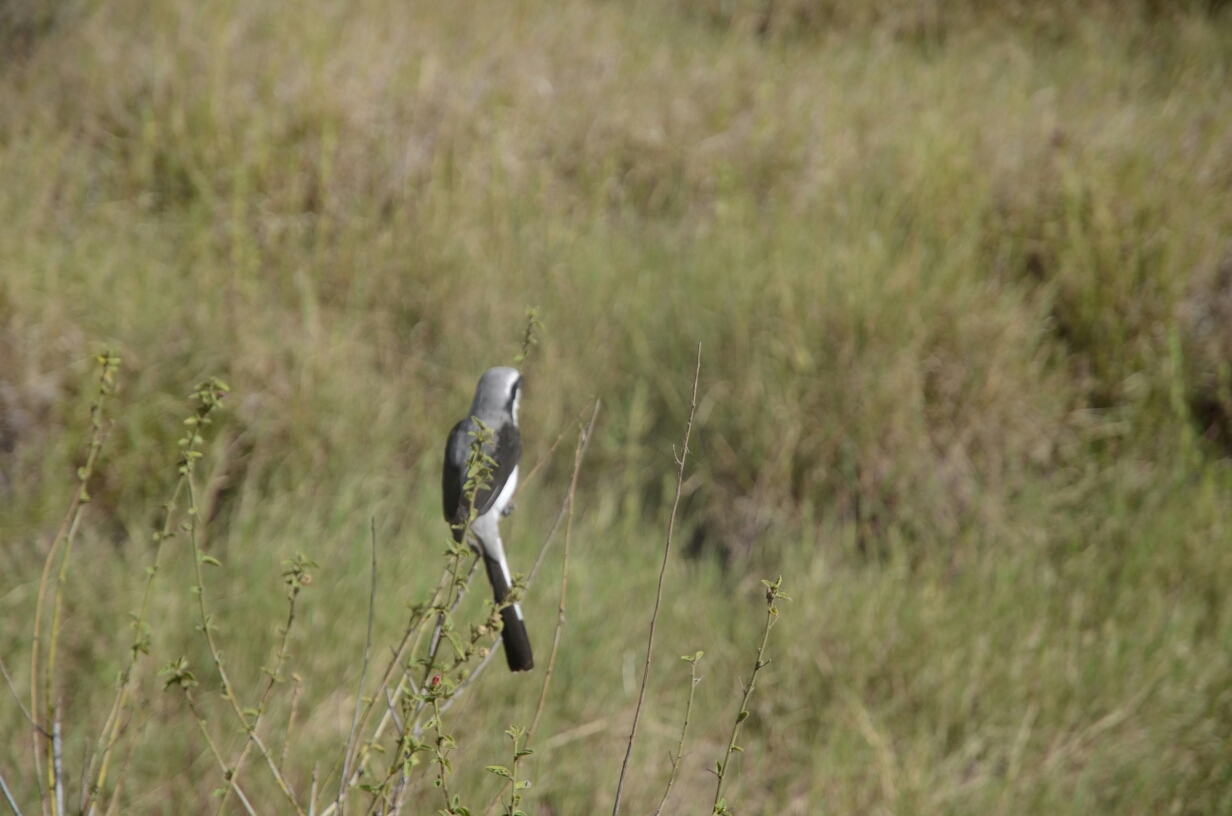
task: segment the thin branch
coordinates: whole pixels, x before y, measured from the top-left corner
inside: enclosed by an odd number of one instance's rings
[[[690,663],[690,677],[689,692],[681,735],[678,743],[676,755],[672,762],[672,767],[664,794],[653,816],[660,816],[666,803],[678,773],[682,759],[684,746],[694,698],[694,692],[699,679],[697,675],[697,663],[704,653],[699,651],[691,656],[687,655],[682,658]]]
[[[655,604],[651,619],[647,653],[640,691],[614,801],[612,816],[618,816],[625,780],[644,701],[653,654],[654,637],[663,591],[664,582],[671,546],[676,514],[682,490],[684,469],[688,453],[688,444],[695,412],[698,382],[700,377],[701,347],[699,342],[697,361],[693,386],[690,412],[681,453],[678,460],[679,466],[675,496],[669,521],[663,561],[659,577]]]
[[[528,747],[544,709],[558,651],[566,612],[566,600],[572,523],[574,515],[574,502],[582,452],[597,419],[600,405],[597,401],[587,428],[580,433],[575,453],[574,466],[567,500],[568,512],[562,563],[561,587],[557,619],[552,648],[536,712],[531,725],[527,731],[524,747]]]
[[[397,734],[401,737],[404,730],[403,725],[394,708],[394,699],[392,694],[387,687],[385,693],[388,705],[388,711],[393,720]]]
[[[779,611],[775,602],[780,599],[791,600],[781,589],[782,580],[781,576],[774,582],[762,580],[766,587],[767,616],[761,643],[758,650],[753,670],[748,683],[743,685],[744,693],[723,760],[717,763],[715,771],[717,782],[713,810],[713,814],[731,814],[722,795],[722,789],[728,774],[732,753],[744,750],[736,745],[741,725],[749,715],[747,705],[755,686],[757,675],[770,661],[763,659],[771,629],[778,619]]]
[[[68,563],[68,552],[85,504],[89,498],[86,487],[106,435],[103,429],[102,399],[113,389],[115,373],[121,361],[108,350],[94,358],[100,367],[97,396],[91,405],[91,431],[87,461],[78,471],[79,487],[74,493],[67,513],[47,554],[38,589],[31,645],[30,684],[31,710],[35,729],[32,733],[36,779],[41,803],[45,806],[39,740],[40,734],[47,738],[46,726],[39,723],[38,687],[40,642],[42,615],[52,565],[62,542],[65,554],[55,596],[54,620],[46,676],[45,704],[50,725],[51,715],[51,690],[54,674],[55,642],[57,638],[63,584]],[[48,792],[52,794],[52,807],[55,808],[53,758],[48,756]],[[46,740],[49,754],[54,750],[50,740]]]
[[[51,737],[48,733],[37,724],[25,706],[13,683],[2,658],[0,658],[0,673],[2,673],[9,689],[22,714],[32,727],[45,737]]]
[[[303,681],[301,676],[297,673],[293,673],[293,678],[295,682],[295,687],[293,692],[286,733],[282,752],[280,756],[278,765],[281,770],[285,763],[286,757],[290,746],[292,733],[296,718],[298,704],[303,687]]]
[[[345,814],[345,805],[350,773],[350,758],[355,742],[359,722],[365,682],[370,659],[373,629],[377,578],[377,564],[375,520],[374,516],[370,521],[371,549],[371,577],[367,634],[360,680],[355,705],[352,724],[344,758],[343,770],[340,781],[340,788],[337,800],[339,815]]]
[[[214,665],[222,684],[222,695],[230,704],[233,712],[264,759],[280,789],[299,816],[303,816],[303,812],[290,786],[279,770],[270,752],[248,720],[237,699],[214,635],[214,626],[205,604],[205,591],[202,564],[205,560],[198,541],[198,508],[190,463],[187,484],[189,493],[188,530],[191,544],[197,583],[195,590],[198,600],[198,607],[201,617],[201,624]]]
[[[182,687],[191,712],[211,752],[224,775],[229,774],[230,770],[227,766],[225,760],[212,738],[206,726],[206,721],[187,687]],[[234,787],[237,796],[250,816],[256,816],[255,811],[242,789],[237,783]]]
[[[2,792],[10,808],[16,816],[23,816],[22,812],[16,803],[13,797],[5,779],[2,773],[0,773],[0,792]]]
[[[184,421],[189,433],[183,441],[183,452],[177,465],[179,477],[169,499],[163,506],[166,513],[161,529],[154,533],[155,547],[152,565],[148,570],[140,611],[133,625],[133,637],[126,666],[123,670],[111,711],[99,736],[98,749],[91,760],[88,774],[94,781],[81,810],[92,815],[95,811],[95,799],[100,796],[108,774],[112,752],[119,738],[122,715],[127,706],[135,667],[141,653],[148,648],[145,632],[154,581],[159,571],[160,558],[165,542],[174,535],[173,526],[177,501],[187,482],[188,470],[202,440],[200,431],[207,423],[217,403],[199,405],[193,416]],[[94,777],[95,762],[99,762],[98,776]]]
[[[316,816],[315,812],[318,787],[318,765],[314,762],[311,780],[309,807],[308,816]]]
[[[295,617],[297,596],[310,577],[305,570],[312,563],[305,560],[301,554],[287,563],[290,568],[284,575],[286,582],[290,588],[288,592],[288,616],[282,631],[282,636],[274,668],[270,673],[249,729],[250,733],[255,734],[272,694],[275,685],[282,680],[281,672],[289,655],[288,650],[289,637]],[[253,744],[253,740],[246,740],[240,755],[231,771],[227,787],[220,798],[217,816],[221,816],[225,808],[229,793],[233,788]],[[285,739],[283,749],[278,765],[279,772],[288,746]],[[297,696],[300,687],[297,680],[296,692]],[[291,722],[288,722],[288,741]]]
[[[60,717],[60,707],[58,703],[54,708],[52,751],[53,755],[54,787],[56,811],[61,814],[66,814],[65,799],[65,787],[63,782],[62,741],[62,731]],[[49,660],[49,669],[51,664]]]
[[[113,816],[118,810],[118,805],[123,788],[135,749],[141,738],[150,719],[148,715],[140,726],[136,734],[129,742],[124,760],[121,766],[109,804],[105,812],[109,816]]]
[[[544,709],[560,643],[566,610],[567,586],[572,523],[574,515],[574,500],[582,453],[596,422],[601,404],[597,400],[588,427],[580,430],[575,452],[574,465],[569,488],[566,498],[567,516],[565,540],[562,562],[562,570],[560,596],[558,604],[558,613],[551,652],[536,711],[531,724],[525,735],[524,747],[528,748]],[[485,812],[489,814],[502,799],[505,789],[515,781],[511,779],[502,783],[500,790]],[[515,742],[515,770],[516,768],[516,740]]]

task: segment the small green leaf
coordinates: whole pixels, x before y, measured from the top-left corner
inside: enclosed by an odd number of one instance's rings
[[[509,779],[513,779],[513,776],[509,769],[503,766],[497,765],[493,765],[489,766],[486,766],[485,770],[496,775]]]
[[[203,555],[200,560],[202,564],[206,564],[220,567],[222,566],[220,561],[213,557],[207,555]]]
[[[749,716],[749,712],[747,710],[743,710],[738,714],[737,723],[742,722]]]

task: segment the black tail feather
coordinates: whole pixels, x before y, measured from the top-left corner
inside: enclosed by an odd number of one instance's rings
[[[533,654],[525,624],[513,607],[509,606],[501,610],[503,624],[502,639],[510,671],[515,672],[533,669]],[[498,604],[504,601],[510,590],[499,562],[485,553],[484,557],[485,565],[493,591],[495,600]]]
[[[503,624],[502,638],[506,654],[508,666],[511,672],[527,671],[533,668],[533,657],[532,650],[525,624],[513,607],[507,607],[501,611]]]

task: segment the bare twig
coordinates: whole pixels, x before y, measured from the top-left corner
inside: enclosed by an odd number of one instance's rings
[[[196,722],[211,752],[224,776],[228,774],[230,770],[206,727],[206,721],[189,690],[189,686],[182,683],[181,687]],[[238,782],[234,787],[237,797],[241,802],[249,816],[256,816],[256,812]],[[188,683],[195,684],[191,679],[191,675],[188,675]]]
[[[566,499],[567,517],[564,550],[562,560],[561,590],[558,605],[558,613],[552,647],[535,715],[529,728],[525,733],[524,747],[528,747],[544,709],[558,651],[565,618],[569,559],[575,493],[582,454],[599,413],[600,403],[596,401],[594,410],[587,427],[580,431],[575,451],[574,466]],[[515,780],[509,779],[503,783],[495,798],[485,812],[490,813],[501,800],[505,790]]]
[[[732,754],[737,751],[743,751],[736,744],[741,725],[749,715],[747,705],[755,686],[757,675],[769,662],[763,658],[771,629],[777,620],[779,613],[775,601],[791,599],[781,591],[782,576],[773,582],[765,580],[762,582],[766,587],[767,616],[761,643],[758,649],[755,664],[748,683],[744,685],[744,692],[739,711],[735,720],[724,758],[721,762],[717,762],[715,772],[717,780],[713,814],[724,815],[731,813],[722,797],[722,789],[728,774]]]
[[[185,420],[187,435],[181,441],[182,452],[177,465],[179,477],[169,499],[163,506],[166,513],[161,529],[154,533],[155,549],[152,565],[148,569],[141,607],[133,626],[133,635],[127,663],[120,676],[120,681],[111,711],[99,736],[98,748],[90,763],[88,776],[94,780],[81,809],[83,813],[94,814],[96,799],[101,795],[108,774],[111,755],[119,738],[123,712],[127,708],[134,671],[140,654],[148,650],[146,623],[150,605],[154,580],[159,571],[160,556],[166,541],[174,536],[173,527],[177,502],[187,483],[188,473],[195,458],[201,456],[197,448],[203,441],[201,430],[211,421],[209,416],[217,406],[217,402],[199,402],[193,416]],[[94,776],[95,762],[99,762],[98,775]]]
[[[67,812],[65,806],[65,788],[63,780],[62,743],[62,733],[60,717],[59,704],[54,707],[53,732],[53,757],[54,783],[53,788],[55,795],[56,812],[63,814]],[[49,668],[51,664],[49,660]]]
[[[295,618],[296,600],[301,589],[309,583],[310,576],[305,570],[313,564],[301,555],[285,563],[290,567],[283,577],[288,585],[288,616],[282,631],[282,636],[274,668],[269,674],[264,690],[256,708],[249,732],[255,734],[267,707],[275,685],[282,681],[281,671],[288,657],[289,636]],[[230,773],[227,787],[220,798],[217,816],[222,816],[230,791],[234,786],[254,741],[246,741],[240,755]],[[279,772],[288,746],[291,725],[289,721],[287,735],[278,765]],[[300,686],[297,678],[296,694],[297,698]],[[293,702],[292,719],[295,715]]]
[[[110,816],[118,812],[119,801],[135,749],[149,721],[148,715],[138,728],[137,734],[129,741],[123,762],[120,767],[115,786],[105,813]]]
[[[388,714],[392,717],[397,734],[401,737],[404,730],[403,725],[396,712],[394,700],[392,693],[386,687],[385,692],[388,705]]]
[[[303,816],[303,812],[290,786],[278,768],[271,753],[242,709],[237,698],[214,634],[215,628],[206,608],[204,578],[201,565],[207,561],[201,551],[198,539],[198,505],[192,475],[193,457],[185,468],[190,503],[187,524],[192,551],[197,584],[194,591],[197,596],[202,629],[217,673],[222,684],[222,695],[230,705],[233,712],[264,759],[271,773],[285,797],[299,815]],[[221,383],[213,380],[202,385],[199,392],[203,400],[220,401],[224,389]]]
[[[368,620],[366,642],[359,686],[356,699],[352,724],[344,757],[343,770],[340,781],[340,789],[337,799],[339,815],[345,814],[345,806],[350,774],[350,758],[354,746],[359,723],[364,686],[370,659],[374,618],[377,572],[375,517],[370,519],[371,553],[371,578]]]
[[[683,477],[693,419],[696,409],[696,401],[698,382],[700,377],[701,345],[699,344],[692,394],[690,413],[686,429],[682,451],[677,461],[679,466],[675,496],[669,521],[663,561],[658,581],[655,605],[651,619],[647,652],[639,695],[615,796],[612,814],[618,816],[623,789],[646,691],[653,654],[654,637],[663,591],[664,581],[671,547],[674,523],[683,485]]]
[[[600,406],[597,401],[587,428],[580,433],[575,452],[574,466],[567,499],[568,511],[563,555],[560,597],[558,605],[558,613],[552,648],[538,704],[531,726],[527,731],[524,747],[528,747],[544,708],[553,672],[565,618],[571,531],[574,514],[574,502],[582,452],[597,419]]]
[[[692,655],[686,655],[681,658],[690,663],[690,675],[689,692],[681,734],[665,791],[654,816],[660,816],[669,796],[681,764],[687,729],[689,724],[695,689],[699,679],[697,675],[697,662],[703,656],[703,652],[699,651]]]
[[[398,645],[378,685],[360,722],[359,731],[364,732],[368,720],[375,707],[377,700],[389,683],[395,672],[401,665],[402,658],[412,639],[422,628],[427,619],[427,612],[431,607],[413,609],[406,628]],[[371,740],[365,741],[364,750],[359,756],[355,765],[362,768],[367,746],[378,741],[389,718],[384,717]],[[337,810],[337,801],[331,803],[321,812],[320,816],[331,816]],[[325,782],[332,778],[333,774],[341,765],[344,758],[340,757],[325,778]]]
[[[50,736],[35,721],[25,706],[13,683],[2,658],[0,658],[0,670],[15,701],[24,717],[31,725],[35,729],[45,737]]]
[[[279,759],[279,769],[281,770],[285,763],[286,758],[291,742],[291,738],[296,718],[298,703],[302,692],[303,684],[301,675],[297,673],[293,673],[292,677],[295,682],[295,687],[292,694],[290,710],[284,742],[283,749]]]
[[[13,797],[5,779],[2,773],[0,773],[0,792],[2,792],[10,808],[16,816],[23,816],[22,812],[16,803]]]
[[[46,673],[44,702],[47,707],[47,721],[50,726],[52,686],[54,679],[54,665],[55,645],[58,634],[63,583],[66,575],[72,540],[79,524],[84,505],[89,499],[86,487],[106,435],[104,430],[102,409],[104,397],[113,389],[115,375],[121,360],[109,350],[94,358],[100,367],[97,395],[91,406],[91,433],[86,464],[78,470],[79,487],[74,493],[67,513],[47,554],[38,589],[32,637],[30,670],[31,684],[30,688],[31,706],[34,728],[32,735],[37,786],[43,803],[43,788],[39,737],[48,735],[47,726],[39,723],[38,686],[40,642],[42,613],[52,566],[62,543],[65,552],[55,594],[53,626]],[[62,811],[56,811],[54,759],[50,754],[54,752],[53,741],[45,739],[48,753],[48,792],[52,794],[52,808],[59,816],[63,816]]]

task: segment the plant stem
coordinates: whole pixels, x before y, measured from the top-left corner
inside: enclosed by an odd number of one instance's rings
[[[685,656],[690,663],[690,675],[689,692],[680,739],[678,743],[676,755],[672,762],[672,767],[665,791],[658,807],[655,812],[654,816],[660,816],[669,796],[681,764],[686,735],[690,720],[691,710],[694,698],[694,691],[699,679],[697,675],[697,663],[703,653],[699,652],[692,656]]]
[[[774,582],[762,581],[767,587],[767,615],[762,638],[757,654],[755,664],[748,683],[744,687],[744,693],[723,760],[716,764],[717,783],[713,809],[714,814],[729,814],[722,796],[723,785],[727,777],[732,753],[744,750],[736,746],[738,736],[742,723],[749,715],[747,705],[755,686],[755,682],[760,670],[769,664],[763,658],[771,630],[778,618],[779,613],[775,601],[779,599],[790,599],[780,590],[782,577]]]
[[[612,816],[618,816],[625,781],[646,691],[650,667],[652,662],[655,631],[662,598],[664,582],[670,552],[676,514],[682,490],[684,470],[692,424],[696,408],[697,387],[700,376],[701,348],[699,343],[696,369],[692,392],[691,406],[681,454],[677,461],[679,466],[675,495],[669,522],[662,566],[659,576],[655,604],[651,619],[647,653],[638,700],[614,800]]]
[[[345,814],[345,806],[350,772],[349,761],[355,742],[363,697],[363,691],[370,659],[373,630],[377,576],[377,565],[375,517],[370,519],[371,557],[371,576],[366,641],[359,685],[356,698],[351,728],[346,749],[337,802],[339,815]]]

